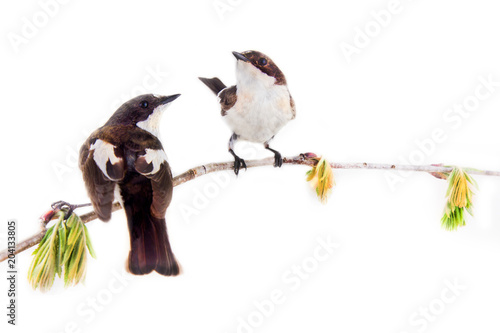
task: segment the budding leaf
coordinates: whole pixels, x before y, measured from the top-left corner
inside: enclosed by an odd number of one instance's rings
[[[447,203],[445,209],[444,214],[441,220],[443,227],[448,230],[455,230],[459,227],[466,226],[464,209],[472,216],[472,199],[474,194],[473,189],[477,184],[462,168],[455,167],[448,178],[448,187],[446,195],[447,199]]]
[[[91,256],[95,258],[95,253],[91,243],[88,231],[80,217],[74,213],[66,220],[64,221],[65,211],[61,210],[55,214],[57,220],[53,226],[49,228],[37,248],[33,253],[33,259],[28,272],[28,279],[33,289],[38,289],[44,292],[49,290],[52,286],[54,282],[56,274],[60,277],[64,277],[65,286],[74,285],[84,281],[86,272],[87,254],[87,249]]]
[[[321,157],[311,157],[310,159],[318,162],[313,166],[311,170],[307,171],[306,175],[306,179],[315,189],[318,197],[322,203],[326,203],[328,198],[335,183],[333,171],[329,162],[325,158]]]

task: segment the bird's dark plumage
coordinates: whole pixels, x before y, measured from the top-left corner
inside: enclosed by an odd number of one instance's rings
[[[92,133],[80,150],[80,165],[89,197],[99,218],[107,222],[111,217],[112,204],[115,199],[120,200],[127,216],[130,239],[130,251],[128,261],[128,270],[134,274],[147,274],[154,270],[163,275],[178,275],[180,268],[171,250],[166,227],[165,214],[172,197],[173,187],[171,171],[160,141],[152,132],[158,124],[149,123],[158,121],[159,117],[150,117],[156,112],[161,112],[169,99],[152,95],[142,95],[126,103],[120,107],[105,125]]]
[[[219,92],[226,88],[226,87],[223,82],[219,79],[215,77],[213,78],[207,78],[199,77],[199,79],[217,95],[219,94]]]
[[[210,79],[206,78],[199,77],[200,80],[206,85],[220,98],[221,110],[221,115],[224,116],[228,113],[226,112],[233,107],[237,100],[236,87],[235,85],[227,88],[221,80],[215,77]]]

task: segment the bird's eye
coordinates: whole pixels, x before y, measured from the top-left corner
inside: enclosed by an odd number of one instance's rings
[[[267,64],[267,60],[265,58],[261,58],[258,60],[258,64],[262,66],[265,66]]]
[[[143,108],[147,108],[148,106],[148,102],[146,101],[142,101],[140,104],[141,107]]]

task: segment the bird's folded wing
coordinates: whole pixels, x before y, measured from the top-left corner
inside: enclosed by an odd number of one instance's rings
[[[220,99],[221,109],[221,115],[224,116],[226,115],[228,110],[229,110],[233,107],[237,100],[237,93],[236,95],[237,90],[236,86],[232,86],[222,90],[218,95],[219,99]]]
[[[141,174],[150,179],[153,192],[153,201],[151,205],[151,214],[157,218],[164,218],[166,210],[171,201],[173,188],[172,176],[165,152],[161,149],[152,149],[146,148],[145,150],[137,155],[135,166],[136,171]]]
[[[123,157],[123,152],[117,147],[103,140],[97,139],[84,145],[80,152],[80,165],[84,178],[88,194],[90,198],[96,213],[101,220],[107,221],[111,218],[112,206],[114,199],[115,182],[123,179],[125,171],[125,163]]]

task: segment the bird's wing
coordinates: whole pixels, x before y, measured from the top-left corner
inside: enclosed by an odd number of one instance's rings
[[[171,171],[164,151],[161,147],[158,149],[147,148],[137,154],[137,156],[134,167],[137,172],[150,179],[153,192],[153,198],[151,206],[151,214],[157,218],[164,218],[166,210],[169,205],[172,198],[173,184]]]
[[[100,220],[107,221],[111,218],[112,206],[114,199],[115,182],[123,179],[125,172],[125,162],[123,158],[123,151],[119,148],[101,139],[91,137],[81,148],[80,153],[79,165],[82,172],[87,191],[95,210]]]
[[[222,90],[226,88],[225,84],[219,79],[215,77],[213,78],[207,78],[199,77],[199,79],[217,95]]]
[[[219,99],[220,99],[221,109],[221,115],[224,116],[228,113],[226,112],[233,107],[237,100],[237,96],[236,92],[237,90],[236,86],[232,86],[222,90],[218,95]]]

